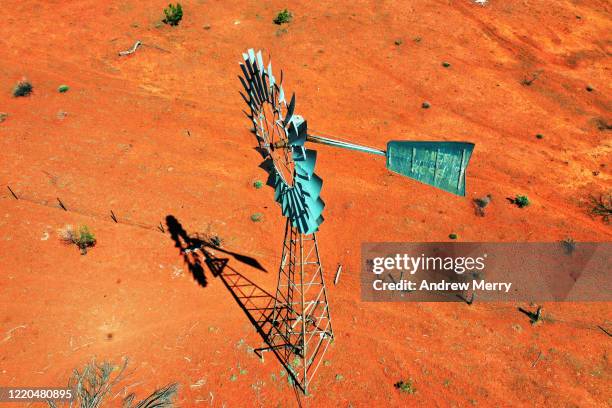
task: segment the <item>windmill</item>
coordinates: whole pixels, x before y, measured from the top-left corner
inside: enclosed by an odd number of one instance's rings
[[[322,215],[324,203],[320,197],[323,180],[314,172],[318,152],[306,146],[309,142],[384,156],[389,170],[458,195],[465,196],[465,173],[474,145],[466,142],[389,141],[386,150],[378,149],[308,133],[306,120],[295,112],[295,93],[288,103],[282,84],[282,70],[280,81],[273,75],[271,61],[265,68],[261,52],[250,49],[243,55],[243,61],[240,65],[244,77],[239,77],[246,94],[240,93],[250,109],[249,116],[264,160],[261,166],[268,172],[267,184],[274,188],[274,199],[281,206],[282,215],[286,218],[285,231],[274,306],[268,320],[270,324],[266,341],[288,370],[293,380],[305,394],[333,337],[333,332],[326,288],[316,234],[323,221]]]

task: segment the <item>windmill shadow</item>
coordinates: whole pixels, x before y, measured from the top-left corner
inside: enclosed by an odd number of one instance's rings
[[[196,252],[205,252],[207,247],[215,250],[231,256],[238,261],[267,273],[267,271],[257,260],[251,257],[229,251],[224,250],[215,245],[211,242],[198,236],[189,235],[178,220],[172,215],[166,216],[166,224],[171,237],[174,242],[176,247],[180,250],[183,259],[196,282],[203,287],[207,287],[207,280],[202,263],[201,258]],[[214,275],[214,271],[218,269],[224,269],[221,267],[208,265]]]
[[[193,277],[200,286],[205,287],[207,286],[207,279],[204,273],[200,258],[194,254],[193,249],[202,245],[203,241],[199,239],[190,237],[176,218],[169,214],[166,218],[166,224],[171,237],[175,244],[175,247],[179,249],[183,257],[183,259]]]
[[[168,229],[176,247],[181,249],[184,259],[195,279],[201,286],[206,287],[206,278],[203,268],[203,264],[208,268],[212,276],[221,280],[267,346],[265,349],[273,352],[289,376],[293,376],[293,369],[289,360],[290,353],[286,353],[271,341],[271,333],[277,328],[272,322],[272,316],[274,311],[275,297],[267,291],[229,265],[230,258],[216,256],[217,252],[230,255],[236,260],[246,264],[262,271],[267,272],[256,259],[219,248],[205,239],[189,236],[178,220],[173,215],[167,215],[166,222]],[[294,378],[293,385],[297,392],[296,385],[298,381]],[[299,395],[296,391],[299,404]]]

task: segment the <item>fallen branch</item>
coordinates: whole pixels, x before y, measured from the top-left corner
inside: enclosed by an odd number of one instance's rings
[[[117,54],[119,54],[119,56],[124,56],[129,55],[134,53],[140,45],[142,45],[141,41],[137,40],[131,49],[125,51],[121,51]]]

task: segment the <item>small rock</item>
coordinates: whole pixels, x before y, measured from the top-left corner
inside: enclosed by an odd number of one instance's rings
[[[402,44],[404,42],[400,39],[396,39],[394,42],[396,46],[398,46]]]
[[[211,25],[209,24],[205,24],[203,27],[204,30],[209,30],[211,29]]]
[[[594,91],[594,87],[590,85],[587,85],[585,89],[589,92],[590,92]]]
[[[543,139],[544,136],[541,134],[536,134],[536,138],[539,139]]]
[[[57,118],[61,120],[63,120],[68,114],[67,112],[63,111],[60,110],[56,115]]]

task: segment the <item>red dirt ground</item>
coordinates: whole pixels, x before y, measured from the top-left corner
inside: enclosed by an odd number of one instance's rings
[[[325,181],[322,197],[327,204],[319,238],[327,279],[331,282],[338,262],[345,266],[339,284],[329,289],[336,339],[318,372],[310,396],[300,398],[304,406],[382,407],[387,406],[501,406],[599,407],[612,405],[609,337],[596,327],[612,321],[610,303],[544,304],[546,323],[534,327],[516,308],[526,304],[377,304],[360,302],[358,267],[362,241],[446,241],[451,231],[464,241],[555,241],[569,236],[578,241],[610,241],[611,227],[587,215],[586,198],[611,188],[612,149],[609,130],[598,130],[598,124],[610,122],[611,5],[606,1],[491,1],[484,8],[466,0],[314,2],[290,5],[296,19],[282,33],[272,20],[285,2],[183,1],[185,16],[179,27],[159,26],[165,1],[18,1],[4,8],[0,30],[0,111],[9,113],[0,130],[0,386],[58,386],[93,357],[118,363],[126,355],[134,372],[128,383],[139,395],[175,380],[181,384],[178,400],[180,406],[297,406],[296,397],[272,355],[262,362],[250,351],[263,343],[225,285],[206,270],[207,287],[195,282],[170,236],[154,229],[170,213],[191,233],[210,231],[224,238],[224,249],[256,258],[269,272],[263,273],[231,258],[230,266],[273,293],[284,224],[270,188],[253,189],[252,181],[265,178],[238,92],[241,52],[252,46],[271,54],[276,72],[283,67],[286,91],[297,92],[297,110],[314,129],[380,148],[390,139],[468,140],[477,144],[468,173],[468,198],[458,198],[387,172],[382,159],[320,146],[317,172]],[[56,230],[66,224],[88,224],[99,241],[86,257],[59,242]],[[494,199],[485,218],[474,216],[471,198],[491,193]],[[24,75],[35,85],[32,96],[13,99],[10,89]],[[519,210],[504,199],[517,194],[528,195],[533,205]],[[411,377],[417,393],[401,394],[392,384]],[[130,48],[138,38],[145,44],[131,57],[119,57],[116,52]],[[250,222],[254,212],[264,213],[264,222]],[[65,95],[56,91],[64,83],[71,87]],[[70,211],[58,210],[58,196]],[[520,82],[538,76],[529,87]],[[122,223],[111,222],[111,209]],[[5,185],[22,198],[15,201]],[[432,108],[420,109],[426,99]]]

